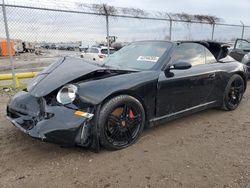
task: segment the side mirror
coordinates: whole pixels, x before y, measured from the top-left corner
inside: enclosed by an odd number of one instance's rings
[[[166,70],[167,71],[176,69],[177,70],[185,70],[191,68],[192,66],[190,63],[186,62],[177,62],[169,66],[168,67]]]

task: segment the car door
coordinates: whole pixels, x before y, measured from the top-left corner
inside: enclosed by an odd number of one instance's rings
[[[98,61],[99,59],[98,55],[99,51],[99,49],[97,48],[93,48],[92,52],[91,56],[92,54],[92,59],[90,60]]]
[[[98,56],[98,52],[100,51],[96,48],[92,47],[88,49],[85,54],[84,57],[85,58],[89,60],[97,60]]]
[[[172,54],[170,64],[185,62],[189,63],[193,66],[189,69],[185,70],[170,70],[171,74],[167,74],[163,70],[160,74],[158,82],[157,104],[157,108],[156,112],[158,117],[170,114],[174,114],[184,112],[190,110],[188,109],[197,108],[206,104],[207,103],[212,103],[210,96],[214,88],[216,75],[215,70],[210,67],[209,64],[206,64],[206,54],[205,47],[199,44],[195,43],[184,43],[177,45]]]
[[[92,48],[88,48],[85,53],[84,56],[84,58],[90,60],[91,58],[91,54]]]
[[[230,52],[230,56],[234,58],[236,60],[240,62],[241,62],[241,61],[245,54],[248,54],[246,53],[250,52],[250,42],[244,39],[237,39],[234,46],[233,50]]]

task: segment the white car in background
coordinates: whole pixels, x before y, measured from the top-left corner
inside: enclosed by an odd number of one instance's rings
[[[98,61],[103,61],[108,55],[108,48],[106,47],[91,47],[87,49],[86,52],[82,52],[81,54],[81,58],[82,58],[89,60]],[[115,49],[110,47],[109,52],[110,50],[110,54],[113,54],[115,51]]]

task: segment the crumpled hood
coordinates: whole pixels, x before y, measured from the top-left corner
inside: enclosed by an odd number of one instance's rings
[[[46,96],[48,94],[62,86],[80,77],[92,72],[99,70],[106,69],[102,67],[93,63],[85,61],[81,59],[69,57],[64,57],[57,62],[47,67],[34,78],[31,81],[27,89],[33,96],[38,97]]]

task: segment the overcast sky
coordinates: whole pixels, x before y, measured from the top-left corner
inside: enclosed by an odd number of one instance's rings
[[[48,11],[43,11],[31,9],[9,8],[8,6],[7,11],[11,38],[34,41],[60,42],[71,41],[102,41],[106,39],[105,17],[95,16],[83,14],[78,14]],[[132,0],[5,0],[6,4],[24,5],[71,10],[75,10],[77,3],[96,3],[100,4],[104,3],[110,5],[118,7],[128,7],[139,8],[148,11],[159,11],[171,13],[181,13],[213,15],[223,19],[225,23],[240,24],[241,19],[246,25],[250,25],[250,0],[240,0],[236,1],[222,0]],[[116,35],[119,41],[129,41],[149,39],[168,39],[169,33],[169,23],[165,21],[145,20],[136,19],[118,18],[110,17],[110,35]],[[172,32],[172,40],[202,40],[211,39],[212,28],[211,25],[197,24],[187,24],[174,22]],[[214,40],[227,41],[241,37],[242,27],[216,26],[214,33]],[[0,38],[5,36],[4,28],[3,26],[1,8],[0,10]],[[250,28],[245,28],[245,38],[250,38]]]
[[[162,11],[172,13],[181,13],[183,12],[191,14],[204,14],[213,15],[224,19],[226,23],[232,23],[239,24],[241,20],[246,24],[250,25],[250,10],[249,12],[250,4],[250,0],[5,0],[6,3],[11,2],[15,4],[25,4],[28,2],[35,2],[35,5],[44,4],[44,5],[49,4],[57,4],[63,6],[67,5],[74,4],[74,2],[87,3],[97,3],[101,4],[104,3],[115,6],[120,7],[129,7],[138,8],[151,11],[151,10],[156,11]]]
[[[250,0],[79,0],[74,0],[78,2],[94,3],[92,2],[99,3],[106,3],[110,5],[118,6],[123,7],[134,7],[147,10],[160,11],[164,11],[174,13],[179,13],[184,12],[192,14],[205,14],[214,15],[218,17],[222,18],[228,23],[234,23],[239,24],[241,19],[245,24],[250,24]]]

